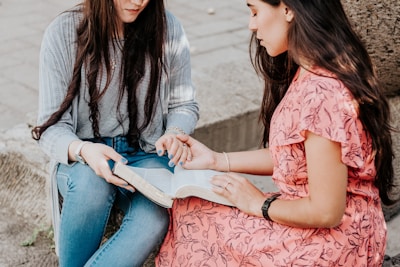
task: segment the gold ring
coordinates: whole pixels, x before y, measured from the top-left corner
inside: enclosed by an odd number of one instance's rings
[[[224,188],[226,191],[229,184],[232,184],[228,181],[224,187]]]

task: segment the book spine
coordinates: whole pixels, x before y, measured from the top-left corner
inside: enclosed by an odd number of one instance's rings
[[[137,174],[127,166],[121,163],[117,162],[114,167],[113,171],[115,175],[119,176],[122,179],[126,181],[130,184],[137,190],[149,199],[160,206],[167,208],[172,207],[173,199],[168,195],[159,189],[148,182],[143,178]]]

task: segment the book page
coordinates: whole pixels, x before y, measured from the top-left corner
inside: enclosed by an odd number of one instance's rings
[[[113,172],[134,186],[137,190],[141,192],[150,199],[161,206],[166,207],[172,207],[173,199],[194,196],[209,200],[221,204],[233,206],[231,202],[224,197],[213,192],[213,186],[211,182],[212,177],[219,174],[225,174],[225,172],[220,172],[212,170],[188,170],[178,166],[175,167],[175,174],[172,174],[169,170],[162,168],[143,168],[127,166],[117,162],[114,167]],[[264,180],[267,176],[261,176],[245,174],[239,174],[246,177],[257,186],[257,181]]]
[[[172,191],[171,182],[171,177],[173,174],[168,170],[164,168],[149,168],[131,167],[130,165],[130,168],[147,181],[151,184],[170,196],[174,196],[174,192]]]
[[[195,186],[204,188],[212,191],[212,185],[210,181],[213,176],[220,174],[224,174],[225,173],[212,170],[193,170],[183,169],[182,167],[176,166],[175,168],[175,172],[172,179],[171,185],[173,192],[177,191],[181,188],[187,185]]]
[[[183,169],[179,167],[175,167],[175,173],[172,179],[172,185],[175,190],[175,198],[185,198],[191,196],[199,197],[213,202],[218,203],[225,205],[234,206],[229,200],[222,196],[215,193],[212,189],[211,178],[216,175],[225,173],[212,170],[191,170]]]

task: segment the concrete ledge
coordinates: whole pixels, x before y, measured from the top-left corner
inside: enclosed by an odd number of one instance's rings
[[[258,122],[259,110],[263,92],[263,86],[261,81],[257,76],[247,57],[247,52],[242,51],[239,57],[229,61],[230,56],[234,51],[225,51],[226,55],[224,62],[220,63],[211,64],[207,66],[198,66],[197,71],[193,73],[193,79],[194,83],[198,89],[197,96],[200,107],[200,119],[194,134],[195,137],[217,151],[234,151],[250,149],[259,146],[261,139],[261,127]]]

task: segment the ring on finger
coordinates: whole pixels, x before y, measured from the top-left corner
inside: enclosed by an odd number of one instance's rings
[[[224,187],[225,190],[227,190],[227,188],[231,183],[228,181]]]

